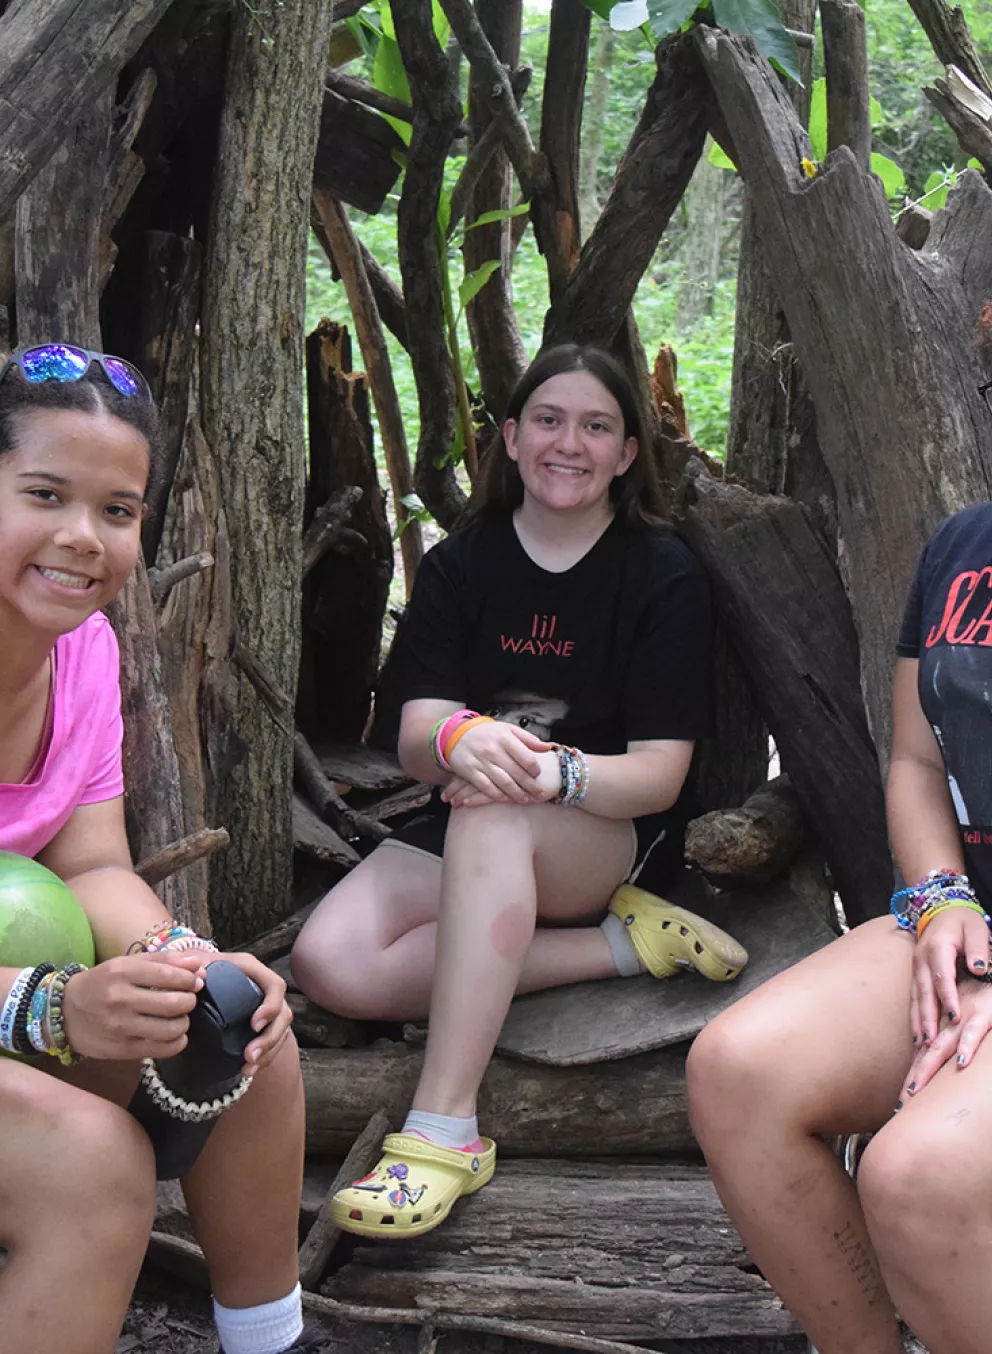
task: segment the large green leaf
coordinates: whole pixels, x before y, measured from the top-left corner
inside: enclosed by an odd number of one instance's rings
[[[783,25],[780,14],[771,0],[712,0],[714,19],[717,25],[732,33],[750,35],[774,67],[801,85],[797,48],[794,41]]]
[[[689,20],[699,4],[699,0],[647,0],[647,6],[651,33],[659,41],[666,36],[677,31]]]
[[[870,95],[869,100],[870,124],[872,128],[876,127],[884,118],[884,113],[878,99],[874,96]]]
[[[730,170],[736,172],[737,167],[718,143],[714,142],[707,157],[709,162],[718,168]]]
[[[644,26],[649,20],[648,0],[619,0],[612,10],[609,21],[612,29],[618,32],[629,32]]]
[[[889,158],[879,153],[871,153],[871,169],[882,181],[888,199],[899,198],[905,191],[905,177],[901,168]]]
[[[486,260],[482,265],[465,276],[458,291],[460,305],[464,309],[468,304],[482,289],[493,274],[501,265],[500,260],[496,259]]]
[[[812,85],[809,124],[809,136],[813,159],[821,161],[826,157],[828,136],[826,90],[826,80],[821,77]]]
[[[372,82],[376,89],[404,102],[410,103],[410,90],[399,47],[394,37],[387,35],[384,30],[379,42],[373,67]],[[413,133],[410,124],[383,114],[405,144],[409,145]]]

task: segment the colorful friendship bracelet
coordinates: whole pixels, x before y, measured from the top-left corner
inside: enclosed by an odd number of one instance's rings
[[[919,938],[929,921],[937,912],[956,906],[978,911],[992,930],[992,919],[987,915],[967,877],[955,869],[937,869],[930,872],[916,884],[894,892],[890,902],[890,911],[902,929],[913,932]]]
[[[558,759],[561,778],[561,788],[553,802],[563,806],[580,806],[584,801],[589,785],[589,765],[585,754],[579,749],[559,744],[554,746]]]
[[[149,1097],[155,1105],[168,1115],[186,1122],[199,1123],[218,1117],[245,1095],[253,1079],[249,1076],[243,1076],[235,1087],[223,1096],[205,1102],[189,1102],[169,1089],[162,1079],[154,1060],[150,1057],[142,1060],[140,1078]]]
[[[218,948],[214,941],[200,936],[190,928],[171,922],[167,925],[152,929],[130,947],[128,953],[156,953],[166,951],[201,950],[218,953]]]
[[[27,1056],[35,1053],[52,1054],[68,1067],[78,1059],[71,1047],[65,1031],[62,1010],[64,988],[69,979],[85,969],[81,965],[69,964],[60,970],[54,963],[46,962],[31,968],[22,969],[17,975],[0,1009],[0,1048]]]
[[[918,940],[922,937],[927,926],[938,914],[952,909],[971,910],[981,915],[987,926],[992,925],[992,921],[980,903],[956,899],[935,906],[924,912],[919,921],[916,934]]]

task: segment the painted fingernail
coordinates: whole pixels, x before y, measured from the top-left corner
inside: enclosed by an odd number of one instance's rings
[[[929,1032],[924,1032],[922,1036],[922,1041],[924,1045],[929,1044],[930,1040]]]
[[[907,1090],[910,1094],[914,1093],[916,1088],[916,1084],[914,1080],[908,1085]]]
[[[959,1054],[957,1058],[957,1065],[961,1067],[965,1066],[967,1060],[965,1054]]]
[[[919,1043],[919,1036],[914,1035],[912,1040],[912,1044],[916,1047]]]
[[[895,1113],[901,1110],[903,1106],[903,1102],[900,1098],[897,1102],[895,1106]]]
[[[987,967],[986,960],[976,958],[972,962],[972,969],[979,971],[985,971]]]
[[[949,1021],[953,1023],[958,1020],[958,1014],[954,1011],[949,1011],[948,1014]]]

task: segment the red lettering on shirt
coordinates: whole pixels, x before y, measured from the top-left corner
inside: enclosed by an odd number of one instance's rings
[[[957,635],[957,629],[971,600],[980,576],[975,570],[965,570],[954,579],[949,589],[944,611],[939,626],[932,628],[926,640],[926,647],[933,647],[946,635],[948,643],[955,644],[962,642],[962,638]],[[968,590],[961,601],[960,594],[965,586]]]

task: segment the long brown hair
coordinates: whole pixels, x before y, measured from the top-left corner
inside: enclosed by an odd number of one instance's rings
[[[571,372],[586,372],[598,379],[615,399],[623,416],[624,438],[636,438],[638,453],[627,472],[614,478],[608,492],[616,513],[632,523],[643,522],[657,523],[665,519],[660,493],[646,453],[641,415],[634,389],[624,369],[611,354],[596,346],[567,343],[548,348],[539,353],[518,382],[509,399],[505,418],[518,421],[528,400],[539,387],[555,376]],[[517,464],[508,456],[502,428],[485,455],[479,482],[470,505],[472,515],[493,516],[511,512],[522,503],[525,493]]]

